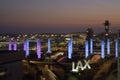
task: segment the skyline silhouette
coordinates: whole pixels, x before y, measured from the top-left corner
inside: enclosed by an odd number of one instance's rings
[[[96,31],[94,32],[104,32],[104,26],[103,24],[105,20],[109,20],[111,24],[110,27],[111,31],[114,32],[118,29],[119,29],[120,22],[120,18],[119,16],[120,12],[119,10],[120,4],[119,6],[120,1],[118,0],[103,0],[105,1],[101,0],[66,0],[19,0],[21,1],[13,0],[1,0],[0,3],[0,24],[1,30],[0,28],[0,33],[19,33],[23,32],[30,33],[53,33],[59,33],[78,32],[84,31],[88,28],[94,28],[92,29]]]

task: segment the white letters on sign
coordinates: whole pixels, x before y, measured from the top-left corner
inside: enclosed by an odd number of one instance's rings
[[[78,72],[80,68],[82,70],[89,68],[87,69],[91,69],[91,66],[89,64],[90,60],[86,61],[85,59],[84,61],[85,65],[83,66],[82,62],[80,61],[79,60],[76,66],[76,69],[75,66],[75,62],[72,62],[72,72]]]

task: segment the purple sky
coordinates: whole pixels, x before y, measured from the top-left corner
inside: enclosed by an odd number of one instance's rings
[[[117,31],[115,30],[119,29],[120,21],[120,0],[0,0],[0,33],[20,33],[24,32],[39,33],[54,33],[73,32],[79,32],[84,31],[89,27],[94,28],[92,29],[96,31],[94,32],[99,32],[104,31],[104,27],[103,24],[106,19],[110,21],[111,25],[110,27],[111,31]]]

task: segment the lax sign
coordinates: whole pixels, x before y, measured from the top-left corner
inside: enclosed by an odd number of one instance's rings
[[[89,68],[87,69],[91,69],[91,66],[89,64],[90,60],[86,61],[88,60],[84,60],[84,66],[81,61],[77,61],[79,62],[77,64],[75,68],[75,62],[72,62],[72,72],[78,72],[80,68],[82,70]]]

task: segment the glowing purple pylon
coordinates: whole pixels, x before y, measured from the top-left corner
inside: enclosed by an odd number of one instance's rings
[[[71,59],[70,47],[70,41],[68,41],[68,58]]]
[[[24,42],[24,51],[26,51],[26,39]]]
[[[17,49],[17,43],[15,39],[14,41],[14,48],[13,48],[15,52]]]
[[[70,45],[70,41],[68,41],[68,58],[71,59],[71,52]]]
[[[29,41],[30,40],[26,39],[26,53],[25,57],[28,57],[29,55]]]
[[[115,56],[117,59],[118,55],[118,39],[116,39],[115,44]]]
[[[10,39],[8,45],[8,50],[11,51],[12,49],[12,41]]]
[[[71,55],[73,52],[73,48],[72,39],[72,37],[70,41],[71,49]]]
[[[41,48],[40,39],[37,39],[37,56],[39,60],[41,57]]]
[[[101,58],[103,58],[104,60],[105,56],[105,52],[104,45],[104,41],[102,39],[101,44]]]
[[[109,56],[110,52],[110,39],[107,39],[107,53]]]
[[[89,41],[86,41],[85,46],[85,58],[88,58],[89,51],[88,42]]]

